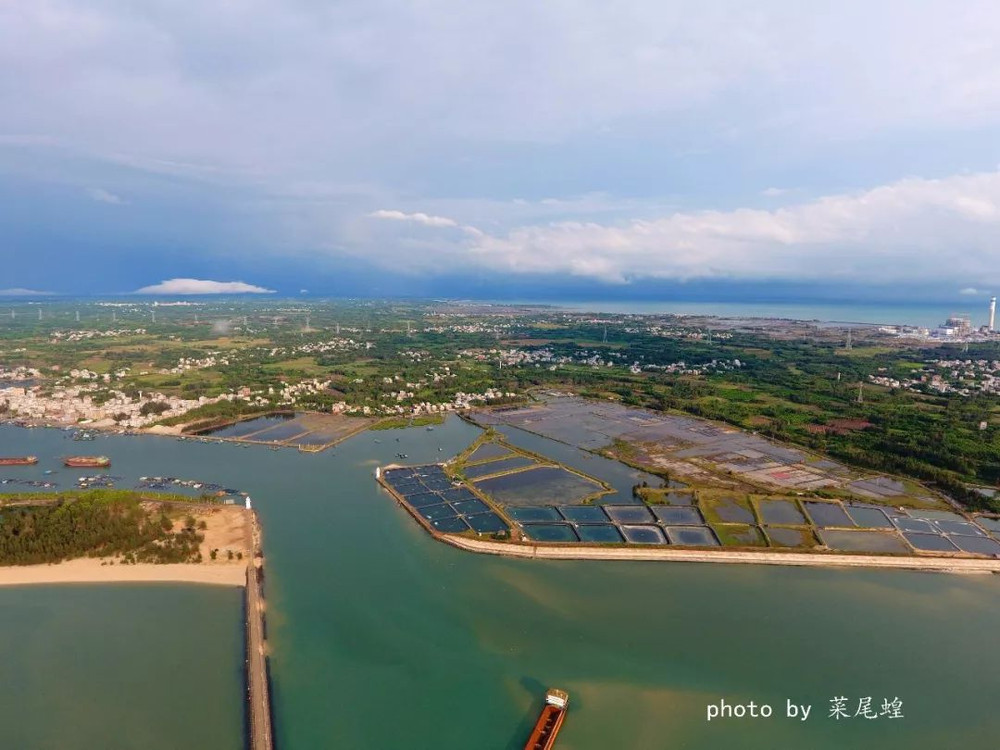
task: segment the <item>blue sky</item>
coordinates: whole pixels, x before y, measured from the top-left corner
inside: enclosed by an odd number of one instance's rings
[[[0,236],[4,273],[0,286],[67,293],[122,293],[178,278],[235,282],[286,292],[560,297],[905,297],[957,299],[981,296],[1000,289],[1000,32],[1000,11],[991,2],[843,2],[827,8],[796,2],[460,2],[235,0],[204,3],[38,0],[0,3]]]

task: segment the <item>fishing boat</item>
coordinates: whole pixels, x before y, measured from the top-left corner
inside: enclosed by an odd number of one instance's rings
[[[569,697],[567,692],[557,689],[549,689],[546,694],[545,704],[530,736],[525,746],[525,750],[550,750],[554,747],[557,736],[565,719]]]
[[[32,465],[38,463],[38,458],[35,456],[21,456],[19,457],[0,457],[0,466]]]
[[[72,456],[64,459],[64,465],[68,467],[79,468],[106,468],[110,466],[111,462],[109,458],[105,456]]]

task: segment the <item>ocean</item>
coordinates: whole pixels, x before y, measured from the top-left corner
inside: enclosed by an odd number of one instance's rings
[[[143,436],[101,436],[90,450],[108,455],[123,488],[145,474],[213,481],[250,492],[262,519],[277,747],[282,750],[359,749],[521,750],[549,686],[566,689],[572,699],[559,750],[780,748],[909,750],[948,747],[993,750],[1000,735],[994,692],[1000,665],[994,634],[1000,630],[1000,582],[995,576],[964,576],[878,570],[803,569],[737,565],[517,560],[466,553],[432,540],[374,480],[373,470],[405,452],[412,463],[442,460],[469,445],[479,429],[453,417],[430,433],[422,428],[364,433],[321,455]],[[0,589],[0,639],[5,678],[0,684],[4,745],[20,750],[238,747],[244,739],[240,593],[194,586],[99,585]],[[36,454],[39,466],[4,468],[2,476],[29,478],[55,468],[55,479],[69,487],[79,472],[62,470],[57,460],[74,446],[61,431],[0,427],[0,454]],[[708,719],[709,705],[767,703],[772,717]],[[876,709],[900,701],[899,718],[854,716],[866,697]],[[813,707],[807,721],[786,717],[788,701]],[[850,718],[830,717],[836,698],[844,698]]]

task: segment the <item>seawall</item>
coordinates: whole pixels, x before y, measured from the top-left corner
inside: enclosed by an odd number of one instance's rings
[[[435,539],[467,551],[502,556],[541,559],[572,560],[669,561],[675,562],[748,564],[861,568],[883,568],[955,573],[1000,573],[1000,559],[944,556],[842,554],[826,552],[794,552],[732,550],[721,548],[697,549],[690,548],[676,549],[657,547],[594,547],[581,544],[565,545],[509,541],[505,542],[474,538],[439,532],[384,480],[381,471],[376,481]]]
[[[575,560],[589,559],[598,560],[699,562],[831,567],[874,567],[960,573],[1000,573],[1000,560],[991,558],[973,558],[838,554],[834,553],[756,552],[720,549],[600,548],[577,545],[571,547],[482,540],[447,534],[434,534],[439,540],[464,550],[488,554],[527,558]]]
[[[263,584],[263,558],[261,548],[261,534],[256,515],[253,511],[247,511],[251,516],[252,551],[250,563],[246,570],[246,631],[247,653],[246,660],[250,741],[250,750],[272,750],[274,746],[268,665]]]

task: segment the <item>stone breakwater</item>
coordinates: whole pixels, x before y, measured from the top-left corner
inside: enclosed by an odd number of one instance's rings
[[[1000,573],[1000,560],[989,558],[974,558],[861,555],[821,553],[805,553],[757,552],[717,549],[710,550],[647,548],[598,548],[575,545],[571,547],[488,541],[446,534],[433,534],[439,540],[464,550],[481,553],[525,558],[579,560],[583,559],[604,560],[694,562],[833,567],[872,567],[962,573]]]
[[[261,535],[256,516],[252,511],[248,510],[251,515],[252,552],[250,564],[246,567],[246,595],[247,691],[250,743],[251,750],[273,750],[272,710],[270,700],[269,670],[266,649],[266,631],[263,584],[263,558],[261,550]]]

